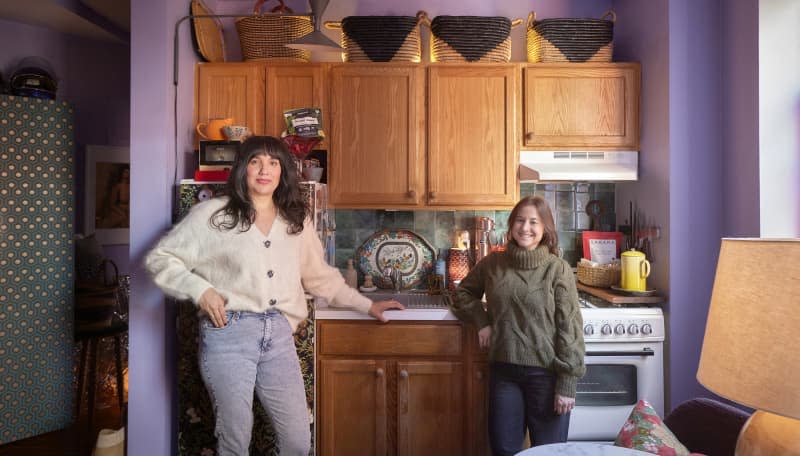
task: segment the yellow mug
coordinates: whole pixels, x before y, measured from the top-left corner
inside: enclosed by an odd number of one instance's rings
[[[234,120],[233,118],[216,118],[214,119],[209,119],[208,122],[201,122],[197,124],[196,129],[197,133],[202,139],[211,140],[225,140],[226,137],[222,129],[233,124]]]
[[[644,253],[632,249],[621,254],[621,288],[625,290],[634,291],[647,291],[646,280],[650,273],[650,263],[646,259]]]

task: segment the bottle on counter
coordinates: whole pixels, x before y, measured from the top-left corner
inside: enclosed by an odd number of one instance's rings
[[[345,281],[347,285],[353,288],[357,288],[357,272],[354,267],[352,259],[347,259],[347,267],[344,274]]]
[[[435,274],[440,277],[440,284],[442,288],[446,288],[446,268],[445,255],[443,250],[440,250],[437,260],[435,264]]]

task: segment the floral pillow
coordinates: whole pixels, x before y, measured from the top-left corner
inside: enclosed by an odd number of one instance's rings
[[[691,453],[664,424],[654,409],[645,399],[638,401],[616,438],[614,445],[646,452],[663,456],[687,456]]]

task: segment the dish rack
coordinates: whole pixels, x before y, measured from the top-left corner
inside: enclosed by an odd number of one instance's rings
[[[595,287],[608,288],[615,285],[620,285],[621,269],[619,264],[614,263],[594,266],[580,261],[577,266],[577,277],[578,281],[586,285]]]

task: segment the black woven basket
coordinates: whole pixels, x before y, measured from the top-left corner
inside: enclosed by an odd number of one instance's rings
[[[511,28],[522,23],[521,19],[511,20],[505,17],[471,16],[438,16],[429,22],[431,33],[431,62],[509,62],[511,57],[511,43],[510,34]]]
[[[527,24],[527,56],[528,62],[612,62],[613,46],[613,29],[616,18],[615,12],[609,10],[599,19],[589,19],[565,18],[536,20],[535,11],[529,14]]]
[[[332,29],[342,29],[341,44],[344,49],[343,56],[343,62],[419,62],[421,58],[421,42],[419,29],[420,19],[426,15],[421,10],[416,17],[410,16],[347,16],[341,22],[331,21],[325,21],[325,27]]]

